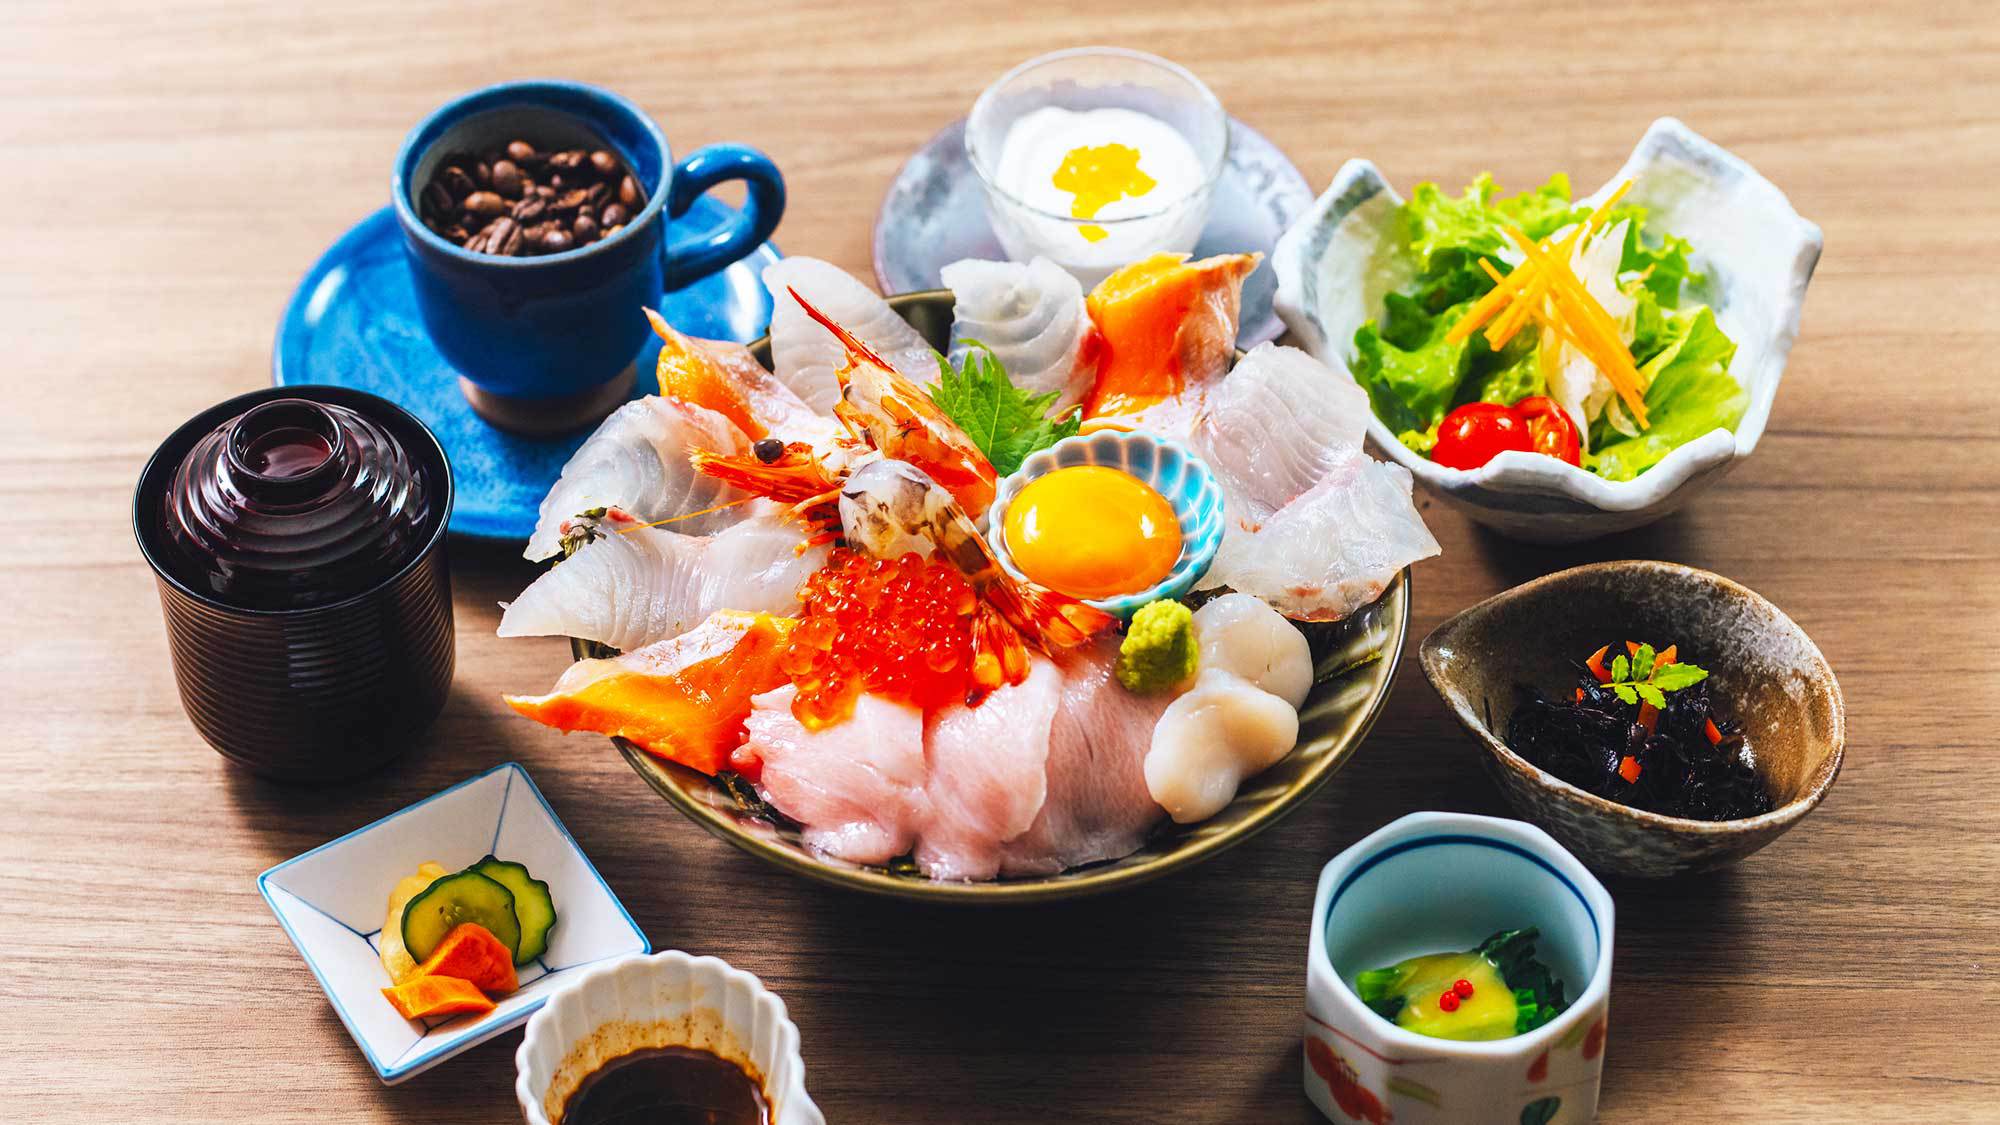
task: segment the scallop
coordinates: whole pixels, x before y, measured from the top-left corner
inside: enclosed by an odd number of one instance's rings
[[[1241,784],[1284,757],[1298,741],[1299,713],[1290,703],[1240,676],[1220,668],[1206,668],[1198,676],[1192,688],[1169,704],[1156,725],[1143,767],[1149,793],[1177,823],[1195,823],[1216,814],[1230,803]]]
[[[1260,598],[1244,593],[1227,593],[1208,602],[1192,615],[1200,650],[1199,668],[1227,671],[1288,702],[1295,710],[1303,704],[1313,683],[1313,664],[1308,643],[1302,631]]]

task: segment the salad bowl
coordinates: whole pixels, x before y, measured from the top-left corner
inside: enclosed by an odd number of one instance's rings
[[[1310,625],[1316,680],[1300,712],[1298,742],[1289,755],[1245,783],[1227,808],[1201,822],[1183,826],[1165,823],[1132,855],[1051,875],[982,882],[933,881],[906,860],[883,867],[858,865],[816,854],[804,843],[798,827],[761,816],[754,794],[726,789],[710,776],[655,757],[627,740],[612,739],[627,763],[670,804],[714,835],[759,858],[818,881],[887,896],[921,900],[1000,904],[1075,898],[1141,883],[1191,866],[1250,838],[1306,802],[1350,759],[1379,715],[1395,678],[1410,619],[1410,574],[1406,568],[1376,600],[1339,623]],[[888,297],[889,306],[940,350],[949,343],[954,296],[945,289]],[[598,646],[577,639],[572,646],[578,658],[605,655]],[[750,346],[760,363],[771,363],[769,337]]]
[[[1631,480],[1609,480],[1549,456],[1508,450],[1475,470],[1448,468],[1406,447],[1384,420],[1372,416],[1368,430],[1376,447],[1411,471],[1421,485],[1474,520],[1512,537],[1547,543],[1577,542],[1641,526],[1677,510],[1751,455],[1764,431],[1798,329],[1804,294],[1822,248],[1821,230],[1796,212],[1782,192],[1745,162],[1672,118],[1660,118],[1650,127],[1621,169],[1583,204],[1601,204],[1621,183],[1632,181],[1626,201],[1646,208],[1649,226],[1692,242],[1691,264],[1706,280],[1692,294],[1714,310],[1717,324],[1737,346],[1728,370],[1748,393],[1748,408],[1733,430],[1718,428],[1686,442]],[[1371,162],[1348,160],[1312,208],[1281,237],[1274,252],[1279,314],[1305,350],[1331,365],[1353,362],[1355,330],[1382,313],[1384,297],[1410,281],[1414,268],[1394,221],[1403,200]]]

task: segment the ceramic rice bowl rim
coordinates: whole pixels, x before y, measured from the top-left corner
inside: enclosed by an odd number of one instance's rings
[[[1654,121],[1619,170],[1601,188],[1576,202],[1601,201],[1638,169],[1650,144],[1674,144],[1693,155],[1731,169],[1772,196],[1793,222],[1798,245],[1792,276],[1792,290],[1780,304],[1782,330],[1769,356],[1771,375],[1752,388],[1744,414],[1733,430],[1713,429],[1683,444],[1630,481],[1613,481],[1548,456],[1507,450],[1476,470],[1445,467],[1407,448],[1371,408],[1367,430],[1374,444],[1428,488],[1475,508],[1495,507],[1479,491],[1545,499],[1556,506],[1530,508],[1536,515],[1564,513],[1563,501],[1610,513],[1640,512],[1665,501],[1685,485],[1751,456],[1764,430],[1797,333],[1805,290],[1824,246],[1821,228],[1799,215],[1782,191],[1745,161],[1669,116]],[[1354,158],[1345,163],[1313,206],[1280,237],[1272,256],[1279,283],[1276,305],[1285,324],[1305,341],[1306,350],[1324,359],[1331,353],[1345,365],[1350,342],[1325,340],[1318,321],[1319,309],[1304,307],[1303,277],[1318,271],[1319,262],[1303,260],[1314,232],[1330,226],[1380,192],[1401,200],[1373,162]],[[1697,256],[1714,257],[1714,251],[1697,248]]]
[[[1026,485],[1060,468],[1099,466],[1123,470],[1160,492],[1174,509],[1183,540],[1180,553],[1168,575],[1141,592],[1079,601],[1127,620],[1147,602],[1186,595],[1211,566],[1224,534],[1221,490],[1208,466],[1182,442],[1141,431],[1102,430],[1094,433],[1073,435],[1030,455],[1016,471],[1001,481],[989,513],[989,542],[1003,570],[1018,581],[1032,581],[1013,560],[1004,531],[1007,508]],[[1133,472],[1125,455],[1132,448],[1150,447],[1153,451],[1150,477]],[[1169,490],[1161,487],[1162,478],[1177,465],[1177,483]]]
[[[1420,645],[1419,660],[1428,681],[1461,725],[1488,749],[1492,761],[1582,811],[1601,818],[1624,820],[1658,835],[1746,836],[1771,827],[1783,831],[1818,805],[1838,775],[1844,756],[1845,730],[1844,698],[1831,666],[1803,628],[1771,602],[1749,588],[1720,575],[1694,567],[1656,561],[1630,560],[1594,563],[1559,571],[1501,592],[1459,612],[1436,627]],[[1758,816],[1719,821],[1682,818],[1646,811],[1598,797],[1530,763],[1515,752],[1466,705],[1453,701],[1438,684],[1442,674],[1436,663],[1433,641],[1460,626],[1465,619],[1515,595],[1564,585],[1583,575],[1636,567],[1675,572],[1712,583],[1770,612],[1800,642],[1813,669],[1823,678],[1831,697],[1831,749],[1803,792],[1786,803]]]
[[[1387,1042],[1407,1050],[1415,1057],[1503,1058],[1532,1055],[1570,1032],[1579,1021],[1591,1017],[1609,995],[1614,958],[1616,906],[1609,892],[1585,864],[1541,827],[1522,820],[1453,812],[1419,811],[1397,818],[1337,854],[1321,868],[1310,922],[1308,968],[1326,972],[1334,982],[1333,998],[1348,1017],[1371,1026]],[[1582,902],[1593,919],[1599,950],[1588,981],[1555,1018],[1535,1030],[1495,1040],[1453,1040],[1418,1034],[1383,1018],[1365,1005],[1331,959],[1326,942],[1338,896],[1377,862],[1393,857],[1408,845],[1467,836],[1488,846],[1517,851],[1547,870]]]
[[[567,1007],[582,1005],[586,1016],[591,1014],[592,990],[604,986],[620,974],[636,974],[650,978],[658,967],[672,965],[693,972],[701,970],[716,971],[730,987],[745,992],[776,1026],[780,1040],[777,1053],[790,1064],[790,1081],[783,1090],[762,1089],[777,1123],[790,1105],[801,1103],[810,1108],[810,1118],[824,1121],[806,1088],[800,1033],[783,1000],[755,975],[713,956],[695,956],[680,950],[668,950],[628,957],[585,971],[574,981],[551,994],[524,1024],[523,1038],[514,1055],[517,1077],[512,1089],[529,1125],[550,1125],[542,1104],[546,1089],[534,1090],[530,1073],[545,1038],[552,1040],[558,1034],[553,1026]],[[569,1042],[548,1049],[557,1059],[546,1080],[553,1084],[569,1054],[579,1043]],[[771,1082],[771,1075],[765,1074],[764,1084]]]
[[[624,738],[611,739],[630,767],[672,806],[714,836],[751,855],[821,883],[907,900],[999,905],[1074,899],[1137,885],[1195,865],[1253,837],[1303,805],[1319,792],[1361,747],[1391,696],[1407,639],[1414,590],[1411,570],[1406,566],[1375,601],[1349,617],[1358,617],[1374,606],[1389,604],[1378,659],[1368,663],[1378,683],[1348,721],[1353,731],[1344,741],[1333,737],[1312,769],[1244,818],[1219,830],[1207,830],[1222,813],[1198,824],[1167,829],[1180,832],[1174,851],[1139,857],[1150,843],[1131,855],[1050,875],[979,882],[935,881],[921,875],[899,875],[888,870],[823,860],[777,837],[777,829],[762,821],[763,833],[746,825],[749,815],[690,794],[690,789],[719,799],[723,795],[710,778],[678,764],[656,759]],[[949,322],[953,293],[939,289],[887,297],[889,306],[909,321],[925,309]],[[1339,690],[1350,681],[1336,680],[1327,685],[1316,684],[1305,708],[1309,711],[1322,690]],[[768,335],[749,346],[762,363],[770,362]],[[588,642],[572,641],[575,657],[590,655]],[[1308,750],[1301,740],[1280,763]],[[1228,808],[1245,798],[1241,791]]]

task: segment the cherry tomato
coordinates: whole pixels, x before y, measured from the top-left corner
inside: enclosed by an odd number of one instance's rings
[[[1473,402],[1456,408],[1442,419],[1431,455],[1435,463],[1458,469],[1475,469],[1485,464],[1500,453],[1509,450],[1533,451],[1534,445],[1527,423],[1512,407],[1497,403]]]
[[[1548,396],[1534,396],[1517,401],[1513,409],[1526,420],[1534,450],[1574,465],[1580,465],[1581,441],[1579,430],[1565,410]]]

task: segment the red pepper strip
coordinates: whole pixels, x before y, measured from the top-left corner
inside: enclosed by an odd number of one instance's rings
[[[1712,718],[1705,720],[1704,733],[1712,745],[1719,745],[1723,738],[1722,734]]]
[[[1635,756],[1628,755],[1623,757],[1618,768],[1619,775],[1630,784],[1636,784],[1641,772],[1641,767]]]
[[[1580,703],[1584,700],[1585,694],[1583,688],[1579,687],[1575,690],[1575,702]]]
[[[1612,677],[1603,660],[1609,648],[1609,644],[1598,650],[1587,659],[1586,666],[1600,682],[1610,682]]]
[[[1659,710],[1649,703],[1642,701],[1637,719],[1638,724],[1650,735],[1655,734]]]

